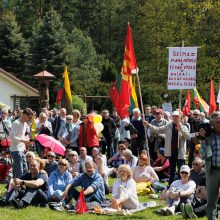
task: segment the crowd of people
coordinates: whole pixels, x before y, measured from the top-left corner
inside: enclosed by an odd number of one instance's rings
[[[37,205],[44,206],[49,203],[62,203],[66,208],[77,202],[80,195],[79,187],[84,189],[85,202],[93,206],[110,206],[115,209],[136,209],[139,205],[138,195],[145,195],[161,191],[161,198],[166,200],[166,206],[160,210],[161,214],[172,215],[180,211],[184,217],[195,218],[207,215],[209,220],[216,220],[220,178],[220,112],[214,112],[209,118],[197,109],[191,112],[189,116],[184,116],[178,108],[170,114],[155,106],[146,106],[144,118],[138,108],[134,109],[132,115],[121,120],[114,108],[112,115],[107,109],[101,112],[103,128],[101,132],[97,130],[90,118],[90,114],[83,113],[77,110],[68,115],[65,108],[49,110],[44,107],[39,114],[28,108],[22,110],[18,108],[15,112],[10,112],[6,109],[1,109],[0,132],[1,149],[0,166],[0,181],[7,184],[7,191],[0,203],[1,206],[12,205],[16,208],[23,208],[29,205]],[[41,144],[35,137],[42,134],[53,137],[61,142],[65,149],[65,153],[62,157]],[[108,181],[109,176],[117,179],[111,188]],[[112,197],[110,201],[106,200],[106,195],[112,192]]]

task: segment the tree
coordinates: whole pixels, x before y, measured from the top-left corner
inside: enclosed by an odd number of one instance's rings
[[[66,30],[63,28],[63,24],[60,19],[60,17],[53,9],[48,12],[38,26],[34,31],[31,45],[32,63],[33,64],[32,69],[32,73],[35,74],[42,70],[42,59],[46,59],[47,69],[49,72],[53,73],[56,77],[61,78],[62,76],[64,65],[66,63],[68,54],[67,53],[67,43],[68,43],[66,38],[67,34]]]
[[[17,77],[22,78],[26,77],[25,76],[24,74],[27,63],[28,55],[28,45],[20,32],[20,29],[16,22],[15,17],[11,12],[6,12],[0,22],[0,67],[4,69],[9,72],[14,73]]]
[[[92,39],[86,35],[80,30],[76,28],[74,28],[72,32],[68,35],[68,39],[69,45],[67,51],[68,49],[68,63],[71,64],[70,69],[71,74],[71,78],[75,80],[79,79],[83,81],[100,80],[101,75],[102,65],[105,61],[104,56],[100,55],[97,54],[95,48],[94,48],[92,43]]]

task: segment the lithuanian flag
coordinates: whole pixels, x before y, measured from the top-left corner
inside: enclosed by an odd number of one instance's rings
[[[134,52],[130,25],[128,23],[128,27],[127,31],[125,48],[123,65],[121,71],[121,73],[117,78],[110,89],[109,94],[110,97],[112,102],[118,113],[121,118],[122,119],[127,117],[131,114],[133,109],[137,107],[138,107],[137,95],[136,94],[135,88],[132,81],[132,73],[136,73],[137,69],[136,60]]]
[[[202,112],[209,112],[209,105],[202,99],[197,90],[198,89],[194,89],[194,102],[198,109]]]
[[[61,84],[61,88],[58,91],[57,97],[56,100],[57,103],[60,104],[60,107],[65,108],[66,108],[67,112],[67,114],[71,114],[72,112],[72,98],[70,86],[69,78],[67,70],[67,68],[65,65],[64,69],[63,80]]]

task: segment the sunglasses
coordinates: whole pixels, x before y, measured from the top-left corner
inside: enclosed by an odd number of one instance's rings
[[[5,156],[8,154],[3,153],[0,155]]]
[[[194,116],[198,116],[198,114],[193,114]]]
[[[73,120],[71,119],[65,119],[68,120]]]
[[[78,156],[74,154],[73,154],[68,156],[71,157]]]
[[[33,156],[28,155],[25,157],[29,158]]]
[[[181,174],[186,174],[187,176],[188,173],[184,171],[182,171]]]
[[[58,165],[63,166],[67,166],[67,165],[63,163],[59,163]]]
[[[86,150],[80,150],[80,152],[84,151]]]
[[[126,150],[124,148],[120,148],[119,150]]]
[[[55,157],[51,155],[47,155],[48,158],[53,158]]]

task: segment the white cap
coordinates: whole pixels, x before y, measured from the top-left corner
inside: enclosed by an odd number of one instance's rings
[[[190,167],[187,165],[183,165],[184,166],[181,166],[180,171],[181,172],[179,173],[184,172],[190,173]]]
[[[178,111],[173,111],[172,116],[179,116],[180,114],[180,112]]]
[[[193,114],[198,114],[199,116],[200,113],[201,112],[197,109],[193,111]]]

